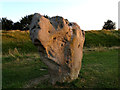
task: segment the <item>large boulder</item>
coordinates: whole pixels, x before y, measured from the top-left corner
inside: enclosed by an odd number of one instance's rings
[[[82,30],[80,28],[78,24],[71,22],[71,23],[66,19],[62,18],[64,17],[57,16],[50,18],[46,18],[43,16],[37,13],[35,13],[32,19],[32,21],[30,27],[30,37],[33,43],[38,49],[38,51],[40,55],[41,60],[48,66],[48,70],[50,75],[50,82],[55,85],[56,81],[61,82],[70,82],[78,77],[79,72],[81,68],[82,59],[83,53],[83,46],[85,38],[85,32]]]

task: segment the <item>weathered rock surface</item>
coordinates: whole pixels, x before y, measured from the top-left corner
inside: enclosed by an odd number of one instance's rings
[[[41,60],[47,65],[49,70],[48,69],[51,78],[50,78],[51,83],[55,85],[56,81],[61,82],[69,82],[77,78],[80,70],[81,68],[81,64],[83,53],[83,46],[85,38],[85,32],[82,30],[80,28],[76,23],[71,23],[67,20],[62,17],[58,16],[50,18],[49,19],[39,14],[35,13],[32,20],[30,27],[30,37],[35,46],[37,47],[40,55]]]

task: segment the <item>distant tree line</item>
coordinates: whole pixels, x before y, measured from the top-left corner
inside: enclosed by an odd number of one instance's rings
[[[6,18],[0,18],[0,25],[2,26],[2,30],[29,30],[29,28],[33,15],[33,14],[29,15],[28,15],[24,17],[21,19],[20,20],[20,21],[14,23],[13,21]],[[45,15],[43,16],[46,18],[51,18],[49,16]]]
[[[33,15],[32,13],[31,15],[27,15],[25,16],[17,22],[14,23],[13,21],[6,18],[0,18],[0,28],[2,25],[2,30],[29,30],[29,28]],[[104,25],[102,29],[109,30],[113,30],[117,27],[115,27],[115,23],[112,21],[111,20],[107,20],[107,22],[104,22]],[[50,17],[46,15],[44,15],[44,17],[49,19]]]
[[[32,19],[33,15],[28,15],[24,17],[19,21],[14,23],[13,21],[6,18],[4,18],[0,19],[0,23],[2,23],[2,30],[29,30],[29,26]]]

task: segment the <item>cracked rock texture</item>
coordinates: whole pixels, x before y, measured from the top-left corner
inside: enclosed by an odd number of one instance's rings
[[[81,68],[82,59],[83,53],[83,48],[85,37],[85,32],[82,30],[80,28],[78,24],[73,22],[69,22],[68,20],[63,18],[64,17],[57,16],[50,18],[46,18],[43,16],[37,13],[35,13],[32,19],[32,21],[30,27],[30,37],[33,43],[38,49],[38,51],[40,55],[41,60],[48,66],[48,70],[50,75],[50,82],[55,85],[56,81],[61,82],[70,82],[78,77],[79,72]]]

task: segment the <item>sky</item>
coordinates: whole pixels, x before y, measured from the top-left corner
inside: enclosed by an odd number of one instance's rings
[[[24,16],[36,13],[40,13],[42,15],[47,15],[51,17],[56,15],[61,16],[66,19],[67,19],[71,22],[75,22],[82,28],[80,29],[87,30],[101,30],[105,22],[109,19],[116,23],[116,27],[118,28],[118,4],[119,0],[0,0],[0,18],[3,17],[7,17],[7,19],[10,19],[15,22],[19,21]],[[120,28],[120,25],[119,26]]]

